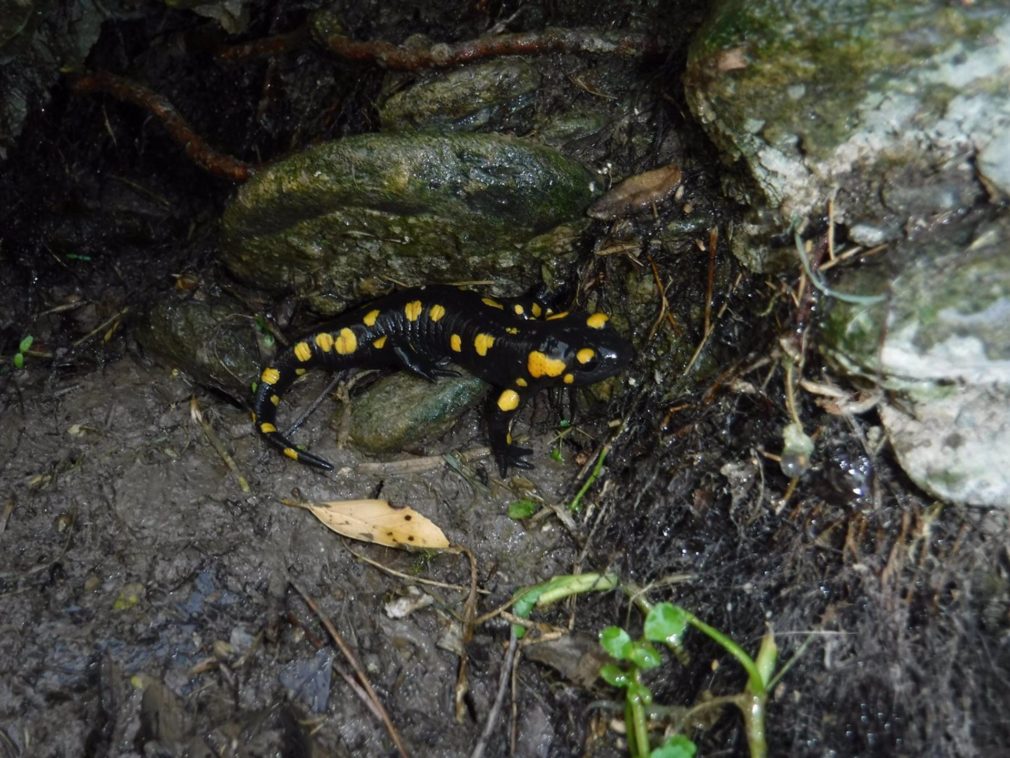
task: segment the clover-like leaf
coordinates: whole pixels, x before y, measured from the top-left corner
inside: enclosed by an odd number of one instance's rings
[[[640,669],[646,670],[658,667],[662,662],[662,658],[658,650],[649,642],[645,640],[641,640],[631,644],[627,652],[627,659]]]
[[[631,679],[626,671],[616,664],[605,664],[600,668],[599,673],[600,677],[609,684],[616,687],[623,688],[627,687]]]
[[[696,745],[687,737],[681,734],[677,734],[670,737],[660,746],[654,749],[650,753],[650,758],[693,758],[697,751]]]
[[[683,636],[686,630],[690,616],[688,612],[681,607],[667,602],[661,602],[652,607],[647,615],[644,625],[643,634],[646,639],[657,642],[662,642],[679,646],[682,642]]]
[[[608,626],[599,633],[599,641],[604,650],[613,657],[619,660],[626,660],[633,643],[629,634],[622,628],[615,626]]]

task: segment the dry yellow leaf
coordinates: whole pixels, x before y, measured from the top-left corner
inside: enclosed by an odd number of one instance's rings
[[[428,518],[409,507],[394,507],[386,500],[372,499],[286,503],[309,510],[328,528],[347,537],[390,547],[436,549],[446,549],[450,544],[441,529]]]

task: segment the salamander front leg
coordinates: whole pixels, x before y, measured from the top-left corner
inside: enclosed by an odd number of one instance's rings
[[[459,376],[459,372],[446,366],[450,360],[435,361],[417,352],[401,346],[395,346],[393,351],[403,368],[408,371],[429,381],[434,382],[441,377],[452,377]]]
[[[510,431],[513,420],[527,399],[513,389],[505,389],[492,398],[488,416],[489,436],[491,450],[502,477],[507,477],[509,466],[519,469],[530,469],[534,466],[524,457],[532,453],[531,449],[513,445]]]

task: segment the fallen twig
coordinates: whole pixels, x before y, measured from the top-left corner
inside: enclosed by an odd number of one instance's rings
[[[454,43],[438,43],[425,48],[398,46],[381,40],[359,41],[346,36],[337,24],[332,31],[325,28],[327,21],[317,21],[314,31],[317,41],[331,53],[347,60],[375,63],[389,69],[406,71],[445,67],[474,62],[480,59],[511,55],[533,55],[557,52],[614,55],[629,57],[642,57],[658,54],[662,49],[657,38],[633,33],[583,28],[576,29],[548,28],[541,31],[491,36]]]
[[[313,613],[317,616],[338,649],[354,670],[359,682],[367,693],[370,702],[368,707],[375,710],[384,724],[398,752],[403,758],[407,758],[408,753],[401,737],[385,708],[371,684],[364,669],[351,648],[311,597],[289,576],[288,581],[291,586],[302,598]]]
[[[494,702],[488,714],[483,731],[471,754],[471,758],[482,758],[500,714],[510,679],[513,662],[518,646],[517,636],[513,625],[510,633],[508,649],[500,672],[498,688]]]
[[[71,87],[77,94],[90,94],[102,92],[145,109],[160,120],[169,133],[183,148],[187,156],[202,168],[215,175],[241,183],[249,179],[253,169],[249,164],[215,150],[196,132],[167,99],[144,86],[106,72],[83,73],[72,80]]]

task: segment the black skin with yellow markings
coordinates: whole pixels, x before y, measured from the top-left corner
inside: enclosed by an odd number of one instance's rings
[[[263,370],[253,403],[254,424],[269,444],[295,460],[325,470],[333,469],[330,463],[306,451],[299,450],[276,429],[277,408],[284,392],[304,371],[318,367],[333,371],[355,368],[402,368],[431,381],[458,373],[447,365],[452,362],[495,387],[490,403],[489,424],[490,447],[502,476],[506,476],[509,468],[527,469],[533,466],[524,458],[532,451],[512,444],[510,426],[526,401],[543,387],[588,385],[614,375],[626,368],[633,354],[630,344],[608,324],[606,314],[577,311],[552,313],[545,292],[536,292],[524,298],[496,299],[442,284],[399,291],[343,314],[327,331],[315,333],[297,342]]]

